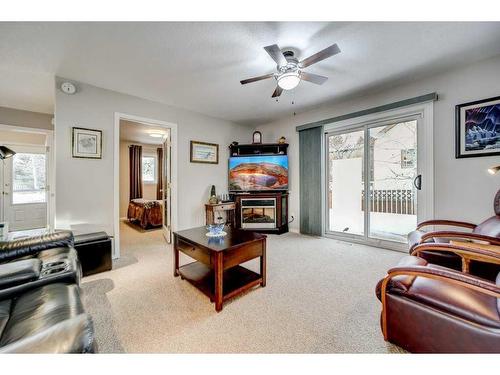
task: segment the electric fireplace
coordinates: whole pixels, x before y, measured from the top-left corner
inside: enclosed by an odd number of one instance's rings
[[[263,228],[268,229],[275,229],[277,225],[276,198],[241,198],[241,228],[246,229],[259,229]]]

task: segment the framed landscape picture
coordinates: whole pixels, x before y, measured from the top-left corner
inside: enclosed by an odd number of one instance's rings
[[[219,145],[217,144],[208,143],[196,141],[190,141],[190,161],[194,163],[199,163],[218,164],[219,157],[218,152]]]
[[[75,158],[81,158],[102,159],[102,131],[90,129],[74,127],[72,129],[72,156]]]
[[[487,156],[500,155],[500,96],[462,104],[456,106],[456,158]]]

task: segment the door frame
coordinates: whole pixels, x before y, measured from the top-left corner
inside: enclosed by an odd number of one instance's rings
[[[422,210],[420,221],[434,219],[434,169],[433,146],[433,101],[418,104],[344,120],[324,125],[324,153],[323,157],[324,163],[323,171],[324,177],[324,207],[323,211],[324,223],[323,235],[334,239],[358,243],[398,251],[407,252],[407,245],[387,240],[371,238],[367,235],[369,217],[364,216],[365,235],[361,236],[328,231],[329,214],[328,209],[328,136],[337,133],[368,129],[396,121],[413,118],[418,120],[417,129],[417,139],[418,145],[417,158],[417,173],[426,176],[422,181],[422,189],[425,193],[425,200],[417,206]],[[370,150],[364,146],[364,157],[366,161]],[[369,169],[368,163],[364,163],[364,171],[366,176]],[[368,200],[368,194],[365,194],[365,200]]]
[[[160,120],[153,119],[119,112],[114,112],[114,145],[113,182],[114,196],[113,200],[114,212],[114,221],[113,228],[114,234],[113,259],[118,259],[120,256],[120,201],[119,197],[120,187],[119,173],[120,169],[120,120],[127,120],[140,123],[145,125],[168,128],[170,131],[171,153],[171,219],[171,231],[177,230],[177,217],[178,213],[177,208],[178,204],[177,197],[177,142],[178,138],[177,131],[177,124]]]
[[[23,133],[29,133],[42,134],[46,136],[46,142],[45,146],[47,150],[47,222],[49,230],[55,230],[55,220],[56,182],[55,158],[54,141],[54,131],[49,129],[34,128],[9,125],[0,123],[0,130],[4,130]],[[5,144],[16,146],[14,145],[24,146],[35,146],[31,144],[19,142],[9,142]],[[2,202],[2,212],[0,212],[0,218],[4,220],[4,207]],[[3,181],[3,164],[2,166],[2,183]]]

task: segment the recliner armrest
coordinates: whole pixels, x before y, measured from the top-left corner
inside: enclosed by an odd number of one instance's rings
[[[441,220],[437,219],[435,220],[430,220],[422,222],[417,225],[417,230],[423,228],[421,227],[430,226],[449,226],[462,227],[472,229],[476,228],[477,225],[473,223],[459,221],[451,220]]]
[[[420,241],[423,243],[432,238],[463,239],[482,241],[489,243],[493,245],[500,245],[500,238],[483,235],[475,233],[471,233],[454,231],[436,231],[434,232],[429,232],[423,235],[422,236]]]
[[[26,256],[33,255],[45,250],[60,247],[72,247],[74,244],[74,239],[72,231],[60,231],[58,232],[52,233],[20,239],[12,241],[0,242],[0,263]]]

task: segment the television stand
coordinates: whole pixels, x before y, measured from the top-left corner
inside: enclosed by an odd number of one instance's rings
[[[236,206],[235,214],[236,222],[236,228],[246,230],[262,233],[279,234],[288,232],[288,192],[257,192],[245,193],[241,192],[234,195]]]

